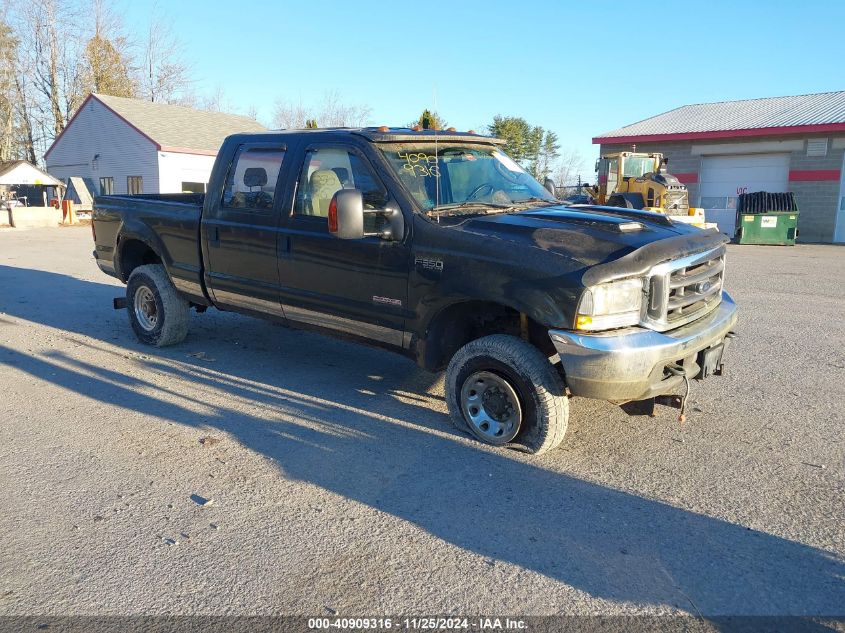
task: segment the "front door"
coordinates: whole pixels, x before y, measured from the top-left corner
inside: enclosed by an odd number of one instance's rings
[[[384,343],[402,346],[409,270],[409,249],[403,241],[389,241],[377,236],[366,237],[360,240],[341,240],[329,234],[327,222],[328,209],[334,194],[342,188],[358,189],[363,194],[365,209],[382,209],[395,203],[372,165],[358,149],[351,146],[330,144],[316,144],[304,148],[291,213],[281,224],[279,270],[283,308],[288,319],[341,331]],[[377,229],[378,216],[368,214],[365,226],[374,233]]]
[[[210,212],[203,219],[203,236],[206,247],[206,284],[216,304],[233,309],[244,309],[277,315],[281,315],[277,258],[279,211],[282,196],[277,188],[286,148],[277,144],[244,144],[239,147],[230,166],[219,203],[209,205]]]

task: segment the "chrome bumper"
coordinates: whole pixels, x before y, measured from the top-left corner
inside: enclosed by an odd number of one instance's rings
[[[674,330],[662,333],[643,328],[632,328],[621,331],[589,334],[564,330],[550,330],[549,334],[560,357],[566,377],[567,386],[574,395],[620,402],[638,400],[675,392],[682,377],[665,375],[664,366],[681,361],[692,377],[698,370],[696,359],[700,351],[722,342],[737,320],[737,306],[727,293],[723,291],[720,305],[706,316]]]

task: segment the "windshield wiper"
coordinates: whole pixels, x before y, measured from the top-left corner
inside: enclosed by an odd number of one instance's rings
[[[428,212],[429,215],[436,215],[442,212],[446,213],[460,209],[476,206],[483,207],[487,207],[497,209],[508,209],[512,206],[508,204],[500,204],[475,200],[465,200],[465,201],[458,203],[443,204],[432,207]]]
[[[512,201],[514,205],[519,205],[525,203],[542,202],[551,205],[559,204],[561,202],[557,200],[549,200],[549,199],[536,196],[526,198]]]

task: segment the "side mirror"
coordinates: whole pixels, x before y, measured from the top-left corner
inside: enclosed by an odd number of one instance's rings
[[[544,188],[549,191],[552,195],[556,197],[556,188],[555,183],[553,179],[547,177],[544,181]]]
[[[354,189],[341,189],[335,193],[330,203],[328,214],[328,229],[331,234],[341,239],[364,239],[364,209],[362,192]]]

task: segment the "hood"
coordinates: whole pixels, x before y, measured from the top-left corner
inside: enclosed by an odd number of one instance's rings
[[[557,205],[514,213],[475,217],[454,227],[487,238],[496,238],[519,245],[552,252],[573,260],[585,268],[616,260],[657,241],[680,236],[706,233],[686,224],[674,223],[664,215],[645,211],[585,205]]]

